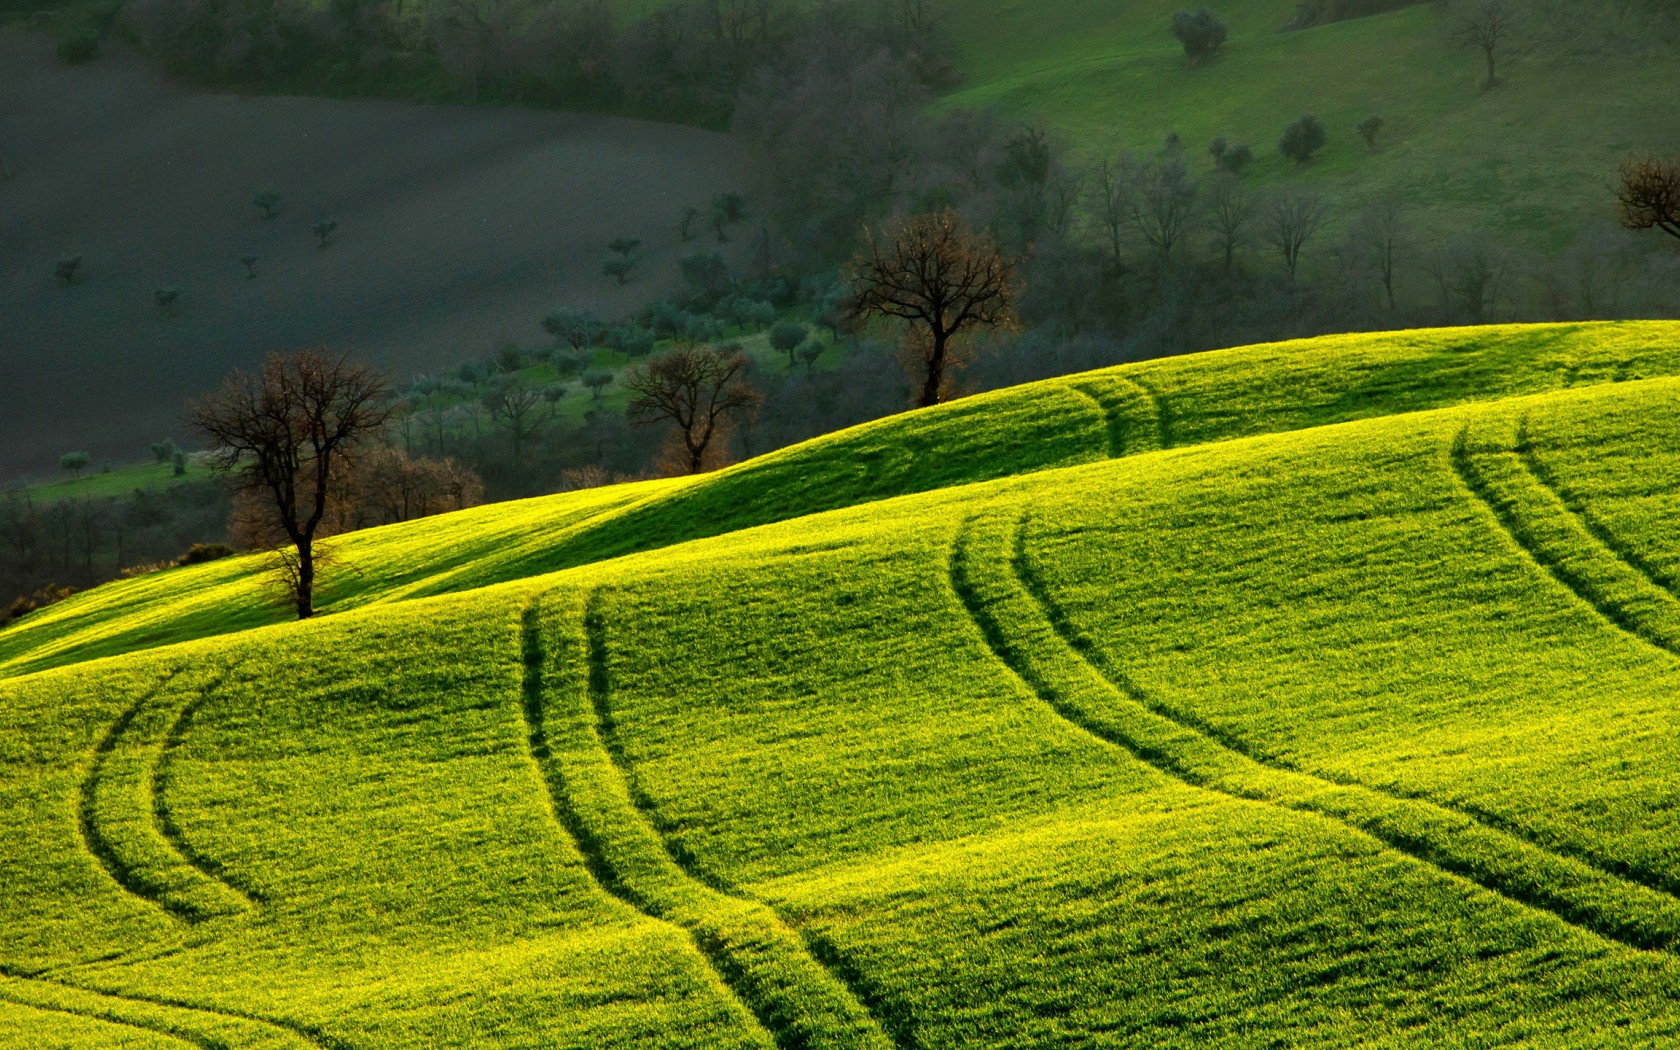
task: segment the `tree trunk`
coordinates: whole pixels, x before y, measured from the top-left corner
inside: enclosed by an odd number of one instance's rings
[[[1497,81],[1496,74],[1496,63],[1495,52],[1493,48],[1485,48],[1487,67],[1487,80],[1485,85],[1485,89],[1491,89],[1496,86]]]
[[[936,330],[932,333],[933,345],[927,361],[927,370],[923,389],[919,401],[919,407],[930,407],[939,403],[945,365],[948,334]]]
[[[315,576],[315,569],[312,540],[304,540],[297,543],[298,568],[295,595],[298,620],[309,619],[313,614],[313,587]]]

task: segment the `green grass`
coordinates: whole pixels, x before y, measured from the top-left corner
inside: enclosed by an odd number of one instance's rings
[[[1452,21],[1430,4],[1299,32],[1278,32],[1297,10],[1293,0],[1229,0],[1214,6],[1231,24],[1231,39],[1220,57],[1192,70],[1168,30],[1171,12],[1183,4],[1156,0],[1118,5],[1090,0],[986,0],[947,22],[967,81],[944,102],[948,107],[990,105],[1054,127],[1084,156],[1113,155],[1124,149],[1153,155],[1171,132],[1181,135],[1194,170],[1212,166],[1204,151],[1215,135],[1252,144],[1258,159],[1250,181],[1269,188],[1307,181],[1329,188],[1347,212],[1388,193],[1404,196],[1414,228],[1440,240],[1490,228],[1545,251],[1561,250],[1578,230],[1614,218],[1610,183],[1624,154],[1664,147],[1674,136],[1673,120],[1652,124],[1652,112],[1674,112],[1680,90],[1659,49],[1624,48],[1577,57],[1531,35],[1510,49],[1497,90],[1480,91],[1481,55],[1452,41]],[[1285,127],[1306,112],[1326,123],[1331,144],[1307,169],[1296,170],[1275,149]],[[1386,120],[1379,152],[1369,153],[1354,128],[1372,114]]]
[[[100,470],[80,476],[36,483],[28,486],[26,490],[30,498],[37,501],[54,501],[62,499],[115,498],[126,497],[137,491],[152,491],[190,482],[207,480],[213,476],[205,467],[189,464],[184,474],[176,475],[173,464],[150,462]]]
[[[1680,492],[1680,378],[1673,325],[1482,329],[1344,337],[1147,363],[998,393],[848,431],[710,476],[508,504],[345,539],[362,577],[341,577],[320,620],[272,623],[240,562],[175,571],[98,589],[0,637],[0,859],[0,1030],[27,1024],[49,1046],[415,1047],[1661,1046],[1680,1039],[1680,875],[1671,698],[1680,683],[1680,563],[1667,540]]]

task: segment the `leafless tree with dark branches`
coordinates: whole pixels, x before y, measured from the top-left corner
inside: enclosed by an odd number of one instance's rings
[[[1458,38],[1465,46],[1479,48],[1485,56],[1487,75],[1483,90],[1490,90],[1498,84],[1497,59],[1501,48],[1508,40],[1514,30],[1514,17],[1506,0],[1482,0],[1461,22],[1458,29]]]
[[[334,509],[354,451],[383,427],[393,412],[383,375],[316,349],[270,355],[256,374],[234,371],[217,392],[191,403],[191,419],[208,438],[220,467],[228,473],[247,529],[241,530],[277,555],[276,571],[295,605],[299,620],[312,616],[319,541],[332,531]]]
[[[747,359],[737,346],[709,347],[679,347],[632,371],[623,384],[632,394],[627,413],[633,424],[646,425],[667,421],[674,423],[683,448],[683,464],[687,473],[696,474],[718,465],[716,451],[731,422],[754,409],[762,397],[746,380]]]
[[[1626,229],[1637,232],[1656,229],[1680,239],[1680,158],[1665,162],[1652,155],[1626,159],[1621,168],[1621,184],[1618,191],[1619,219]]]
[[[903,321],[911,328],[913,353],[922,377],[917,404],[924,408],[938,403],[946,396],[955,339],[972,329],[1007,327],[1016,323],[1013,306],[1017,292],[1015,268],[1003,255],[991,233],[970,233],[953,209],[917,216],[894,222],[881,237],[871,233],[867,247],[852,262],[850,275],[854,290],[850,311],[853,318],[882,317]]]

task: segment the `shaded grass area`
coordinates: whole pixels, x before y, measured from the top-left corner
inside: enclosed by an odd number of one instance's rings
[[[1147,451],[1570,387],[1680,373],[1680,325],[1668,322],[1476,327],[1329,337],[1154,361],[1006,390],[876,422],[768,455],[698,480],[655,482],[491,507],[347,537],[339,548],[344,567],[323,586],[317,605],[330,613],[376,602],[450,593],[873,500]],[[265,597],[250,559],[179,570],[103,587],[39,613],[0,633],[0,673],[17,673],[284,620],[285,609]]]
[[[1132,386],[1092,376],[1086,396],[1041,386],[1087,446],[1044,444],[1075,463],[1023,471],[461,592],[0,680],[0,837],[29,847],[0,853],[0,962],[13,983],[44,976],[129,1002],[141,1021],[241,1026],[237,1046],[291,1038],[358,1050],[431,1046],[1174,1046],[1662,1043],[1680,1036],[1680,960],[1661,946],[1673,910],[1670,799],[1680,757],[1666,731],[1676,658],[1624,631],[1539,565],[1454,460],[1505,463],[1524,418],[1535,457],[1581,491],[1604,485],[1566,451],[1596,444],[1628,479],[1667,419],[1680,379],[1653,379],[1322,426],[1293,422],[1340,410],[1340,387],[1319,377],[1276,385],[1278,432],[1118,457],[1107,406],[1158,439],[1161,423]],[[102,741],[130,710],[135,744],[164,727],[168,775],[136,782],[222,880],[250,889],[253,907],[190,925],[123,887],[85,846],[75,812]],[[1253,389],[1191,399],[1186,372],[1121,373],[1169,404],[1172,437],[1208,434]],[[174,669],[199,675],[190,719],[144,714]],[[97,1017],[97,1003],[65,990],[67,1041]],[[533,526],[590,520],[553,502],[522,505]],[[1629,548],[1661,546],[1660,533],[1619,522],[1609,533]],[[124,849],[152,834],[141,821],[111,820],[107,834]],[[1586,528],[1556,538],[1597,573]],[[1506,385],[1564,383],[1509,365]],[[648,505],[691,490],[647,488]]]
[[[1500,87],[1482,92],[1481,53],[1460,46],[1453,35],[1462,13],[1428,4],[1290,34],[1278,31],[1298,10],[1292,0],[1227,0],[1214,7],[1231,25],[1230,41],[1217,58],[1192,70],[1168,29],[1176,3],[1156,0],[1120,5],[1078,0],[1038,4],[991,0],[948,22],[968,81],[945,101],[950,106],[996,105],[1023,118],[1045,121],[1090,156],[1130,150],[1153,155],[1170,133],[1180,134],[1193,169],[1212,170],[1204,150],[1215,135],[1252,145],[1258,158],[1250,180],[1268,188],[1307,182],[1325,187],[1352,208],[1385,195],[1401,195],[1413,211],[1413,225],[1438,240],[1453,240],[1472,230],[1492,230],[1553,252],[1581,230],[1612,220],[1608,183],[1622,155],[1671,141],[1680,130],[1666,52],[1649,40],[1628,41],[1580,55],[1526,23],[1505,41]],[[1299,170],[1276,151],[1283,128],[1306,112],[1320,116],[1329,130],[1330,144],[1313,163]],[[1369,151],[1354,129],[1373,114],[1385,120],[1379,151]]]

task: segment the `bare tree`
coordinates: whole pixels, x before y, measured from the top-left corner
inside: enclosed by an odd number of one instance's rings
[[[716,439],[726,431],[728,423],[757,406],[762,396],[746,381],[747,357],[736,346],[677,348],[632,371],[624,383],[632,396],[626,412],[633,423],[644,425],[667,421],[674,423],[684,451],[684,465],[688,473],[697,474],[717,464],[715,455],[708,457]]]
[[[1324,225],[1328,216],[1328,205],[1323,195],[1316,190],[1294,189],[1283,193],[1274,198],[1264,217],[1263,233],[1269,245],[1276,249],[1285,262],[1291,281],[1295,278],[1301,253],[1307,243]]]
[[[1109,241],[1111,265],[1115,273],[1122,269],[1122,238],[1126,226],[1125,205],[1127,194],[1124,160],[1103,159],[1098,166],[1092,181],[1093,207],[1098,222]]]
[[[1624,228],[1635,232],[1658,229],[1676,238],[1680,238],[1680,157],[1666,162],[1652,156],[1625,159],[1621,167],[1621,185],[1618,191],[1619,218]]]
[[[922,381],[917,404],[927,408],[945,397],[954,340],[970,329],[1009,326],[1015,323],[1013,304],[1017,293],[1015,268],[1002,254],[990,233],[970,234],[952,209],[896,221],[881,238],[871,232],[867,248],[853,260],[850,277],[854,288],[850,314],[855,318],[875,316],[905,321],[911,328]]]
[[[1483,88],[1488,91],[1497,85],[1497,59],[1501,46],[1506,43],[1514,28],[1513,16],[1506,0],[1485,0],[1475,7],[1459,26],[1458,37],[1465,46],[1479,48],[1483,53],[1486,61],[1487,75]]]
[[[1124,220],[1149,248],[1158,267],[1164,271],[1170,264],[1172,252],[1186,234],[1193,219],[1198,191],[1196,180],[1190,176],[1182,154],[1175,151],[1164,160],[1147,162],[1127,161],[1125,175]]]
[[[279,556],[276,569],[302,620],[314,614],[313,594],[318,556],[317,543],[331,529],[329,518],[355,449],[383,426],[394,410],[387,402],[385,378],[370,369],[313,349],[269,356],[258,373],[233,372],[218,391],[192,403],[190,411],[194,423],[208,438],[219,465],[227,472],[250,527],[246,533]]]
[[[506,431],[510,442],[513,460],[516,468],[522,463],[525,443],[538,432],[544,421],[538,411],[544,400],[542,392],[514,378],[496,383],[484,397],[484,403],[494,424]]]
[[[1240,178],[1227,172],[1213,178],[1212,190],[1209,196],[1206,223],[1214,238],[1215,246],[1222,256],[1225,273],[1231,273],[1237,252],[1248,243],[1249,229],[1254,217],[1255,201]]]
[[[346,501],[353,524],[357,527],[371,527],[408,521],[479,505],[483,500],[484,486],[477,474],[449,459],[411,458],[400,450],[387,447],[372,450],[358,458],[347,489]]]
[[[1395,196],[1385,198],[1368,207],[1360,217],[1353,231],[1355,239],[1361,244],[1383,287],[1390,310],[1396,309],[1395,277],[1401,241],[1404,233],[1404,206],[1401,198]]]

